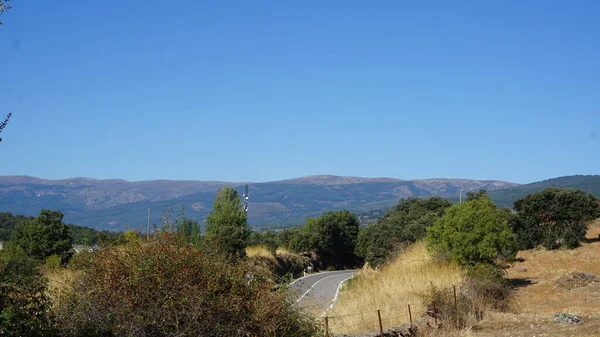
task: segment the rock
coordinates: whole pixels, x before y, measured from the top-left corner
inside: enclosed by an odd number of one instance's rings
[[[556,313],[554,316],[554,321],[558,323],[575,324],[579,324],[583,321],[578,317],[570,314],[564,313]]]

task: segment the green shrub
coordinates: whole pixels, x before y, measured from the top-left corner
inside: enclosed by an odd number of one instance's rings
[[[46,295],[47,281],[43,276],[39,268],[38,262],[29,258],[16,258],[0,262],[0,336],[53,336],[55,332],[48,314],[51,304],[49,299]]]
[[[356,254],[372,265],[377,266],[384,264],[390,258],[394,256],[400,250],[408,244],[421,239],[426,236],[426,228],[430,227],[438,217],[444,214],[445,210],[452,205],[449,201],[438,197],[427,198],[429,199],[417,198],[411,198],[402,200],[375,223],[360,229],[358,236],[356,250]]]
[[[583,191],[557,188],[550,188],[531,194],[514,202],[515,215],[511,218],[511,224],[521,250],[531,249],[540,245],[547,249],[556,249],[561,247],[570,248],[576,248],[585,237],[587,230],[588,222],[600,216],[600,200],[592,194],[587,194]]]
[[[515,239],[508,222],[509,216],[507,212],[499,209],[485,195],[476,199],[450,207],[441,218],[437,219],[432,226],[427,229],[427,239],[428,247],[435,253],[449,256],[452,260],[462,265],[469,266],[484,263],[492,264],[498,259],[510,259],[515,257],[517,249]]]
[[[65,336],[105,336],[109,335],[144,336],[313,336],[319,332],[316,322],[293,305],[285,290],[273,290],[275,284],[248,268],[247,264],[242,262],[232,263],[224,256],[203,253],[188,245],[181,245],[177,235],[169,233],[158,233],[147,242],[134,241],[120,247],[107,248],[95,253],[89,262],[85,263],[82,275],[74,280],[69,290],[61,296],[55,308],[55,312],[58,325]]]
[[[54,254],[46,258],[44,268],[47,270],[55,270],[60,268],[62,264],[61,263],[61,257],[58,255]]]

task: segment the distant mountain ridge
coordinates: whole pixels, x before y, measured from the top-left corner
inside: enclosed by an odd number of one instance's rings
[[[269,227],[275,224],[296,224],[329,210],[348,209],[355,211],[365,211],[393,206],[400,198],[433,196],[452,197],[457,195],[459,191],[494,190],[518,186],[513,183],[498,181],[482,181],[463,179],[430,179],[409,181],[391,178],[370,178],[317,175],[279,181],[256,183],[213,181],[183,181],[161,180],[131,182],[119,179],[101,180],[89,178],[76,178],[49,180],[25,176],[0,176],[0,212],[10,212],[14,214],[35,215],[43,208],[58,209],[65,213],[65,221],[75,224],[90,226],[94,228],[120,230],[128,228],[139,228],[146,223],[147,209],[151,209],[151,222],[159,225],[164,208],[172,205],[176,214],[181,205],[186,206],[186,215],[202,222],[211,210],[216,191],[221,187],[230,186],[242,191],[244,185],[248,184],[250,189],[249,222],[255,227]]]
[[[523,197],[529,194],[537,192],[547,188],[554,187],[575,189],[582,190],[586,192],[600,197],[600,175],[574,175],[568,176],[554,178],[528,184],[517,186],[512,188],[495,190],[488,193],[491,199],[500,207],[512,207],[515,200]]]

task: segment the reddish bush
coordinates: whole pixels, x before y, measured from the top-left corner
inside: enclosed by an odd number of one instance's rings
[[[180,245],[174,235],[158,234],[149,242],[130,242],[121,247],[109,248],[96,253],[91,262],[86,264],[83,274],[61,298],[55,309],[57,322],[65,335],[78,336],[130,335],[136,336],[313,336],[317,331],[316,323],[293,306],[284,290],[273,291],[274,287],[263,277],[249,277],[248,269],[242,264],[233,264],[219,255],[207,255],[189,246]]]

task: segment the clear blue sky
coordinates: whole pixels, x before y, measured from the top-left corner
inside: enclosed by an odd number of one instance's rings
[[[524,183],[563,175],[600,173],[600,1],[320,1],[226,1],[222,2],[196,1],[38,1],[12,0],[13,10],[3,15],[0,30],[0,114],[11,112],[15,115],[0,137],[0,175],[29,175],[52,179],[79,176],[135,180],[180,179],[246,181],[266,181],[315,174],[329,174],[410,179],[441,177],[505,180]]]

